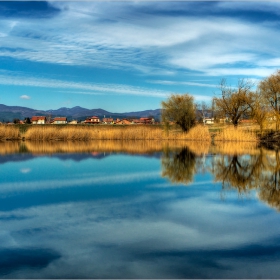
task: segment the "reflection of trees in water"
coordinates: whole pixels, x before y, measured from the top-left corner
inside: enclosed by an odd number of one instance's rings
[[[212,168],[212,172],[214,175],[216,181],[221,181],[224,190],[232,187],[238,189],[239,193],[244,193],[248,191],[259,187],[260,180],[263,175],[263,170],[265,166],[265,155],[261,149],[259,154],[255,155],[236,155],[238,154],[230,155],[220,155],[215,157]]]
[[[271,206],[280,211],[280,158],[279,151],[275,149],[274,153],[274,157],[270,157],[268,161],[267,162],[265,172],[265,183],[260,189],[259,194],[259,198],[263,201],[267,203]]]
[[[186,146],[179,151],[172,151],[168,150],[164,151],[162,159],[162,177],[168,177],[172,183],[182,183],[187,184],[193,181],[193,177],[195,172],[196,161],[196,157],[194,153],[190,151]]]
[[[207,167],[214,176],[216,181],[222,182],[222,186],[223,190],[236,189],[240,195],[246,194],[255,189],[258,193],[259,199],[280,211],[280,155],[279,151],[268,151],[263,148],[260,149],[252,155],[245,154],[230,154],[232,155],[219,154],[211,157],[211,161],[212,165],[208,166],[209,162],[205,164],[205,156],[198,157],[186,147],[178,151],[171,150],[167,150],[163,153],[162,162],[162,176],[167,178],[173,183],[188,184],[192,182],[195,173],[203,173]]]
[[[258,193],[259,198],[266,203],[280,211],[280,156],[278,151],[274,151],[272,154],[261,148],[259,154],[249,155],[220,155],[215,158],[212,170],[216,181],[221,181],[224,189],[236,188],[241,195],[255,189]]]

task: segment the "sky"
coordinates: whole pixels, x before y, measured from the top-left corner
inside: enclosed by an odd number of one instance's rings
[[[218,84],[224,77],[230,86],[236,86],[239,79],[251,79],[256,85],[261,80],[276,72],[280,64],[280,2],[242,1],[123,1],[29,1],[0,1],[0,104],[44,110],[79,106],[90,109],[101,108],[111,112],[127,112],[161,108],[161,102],[167,99],[172,93],[193,95],[196,102],[210,102],[212,97],[220,94]]]

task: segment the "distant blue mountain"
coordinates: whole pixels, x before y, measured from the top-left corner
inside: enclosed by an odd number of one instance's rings
[[[117,113],[110,112],[100,108],[96,109],[88,109],[77,106],[72,108],[68,108],[64,107],[54,110],[38,110],[25,107],[17,106],[8,106],[0,103],[0,121],[13,121],[14,118],[23,119],[27,117],[31,118],[32,116],[41,115],[49,116],[54,117],[61,116],[65,116],[69,119],[75,119],[82,120],[87,117],[94,116],[102,117],[123,118],[130,118],[134,117],[136,118],[152,116],[159,120],[161,111],[160,109],[140,111],[133,112]]]

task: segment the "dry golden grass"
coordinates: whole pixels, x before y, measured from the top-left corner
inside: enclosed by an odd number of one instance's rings
[[[93,140],[137,140],[160,139],[161,133],[161,128],[140,127],[127,127],[95,126],[90,127],[88,126],[65,126],[61,127],[53,126],[33,126],[24,134],[25,138],[29,140]]]
[[[189,131],[186,135],[185,139],[199,141],[206,141],[210,142],[211,140],[211,138],[208,127],[206,126],[201,125],[197,125],[189,130]]]
[[[257,142],[258,140],[255,132],[254,132],[247,130],[247,131],[241,128],[238,128],[230,127],[224,129],[215,136],[214,141],[223,141],[242,142]]]
[[[28,140],[34,140],[38,141],[47,140],[47,141],[54,140],[92,140],[187,140],[191,139],[192,140],[209,141],[210,139],[208,128],[201,126],[195,127],[188,132],[190,133],[185,133],[178,130],[170,130],[167,134],[161,127],[149,126],[134,126],[129,126],[80,126],[65,126],[61,127],[55,126],[33,126],[28,129],[24,136]]]
[[[17,140],[21,139],[21,134],[20,136],[19,128],[12,125],[0,125],[0,141],[9,140]]]

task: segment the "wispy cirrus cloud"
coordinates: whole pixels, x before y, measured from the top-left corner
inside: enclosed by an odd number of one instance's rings
[[[162,80],[151,80],[148,82],[152,83],[164,85],[180,85],[195,86],[202,87],[217,88],[217,85],[207,83],[197,82],[182,82],[178,81]]]
[[[147,89],[149,88],[131,86],[118,84],[87,83],[66,81],[53,79],[38,78],[23,76],[18,76],[0,75],[0,84],[4,85],[21,86],[42,87],[46,88],[65,89],[69,89],[68,93],[85,94],[94,95],[103,94],[113,95],[111,94],[132,95],[148,96],[157,97],[165,97],[170,93],[166,91],[156,90]],[[21,98],[24,99],[30,99],[30,97],[26,95],[22,95]],[[75,91],[72,90],[75,89]]]
[[[27,18],[13,19],[1,19],[5,41],[1,43],[0,55],[20,59],[57,64],[78,65],[88,65],[109,68],[118,68],[125,67],[151,73],[153,69],[175,71],[182,69],[195,71],[205,75],[236,75],[229,68],[233,67],[243,75],[242,70],[245,67],[255,75],[262,76],[273,71],[269,67],[275,67],[275,63],[259,67],[258,61],[269,55],[271,61],[277,61],[280,55],[277,47],[280,42],[279,29],[267,23],[257,22],[251,22],[239,17],[235,14],[231,16],[211,15],[207,17],[198,17],[193,14],[185,15],[167,14],[171,4],[167,3],[159,8],[158,4],[153,2],[145,3],[110,3],[113,8],[109,9],[109,3],[98,2],[48,2],[61,12],[51,18],[46,18],[36,21],[36,27],[34,27],[35,20]],[[215,7],[219,10],[233,9],[231,6],[217,3]],[[192,8],[192,3],[180,3],[183,12]],[[258,5],[250,3],[245,7],[257,10]],[[154,14],[146,12],[150,8]]]

